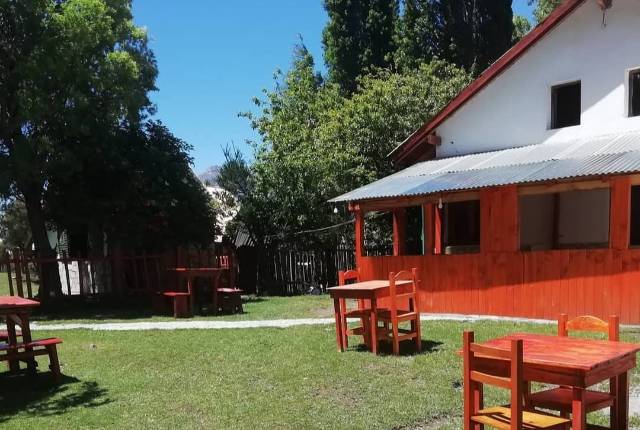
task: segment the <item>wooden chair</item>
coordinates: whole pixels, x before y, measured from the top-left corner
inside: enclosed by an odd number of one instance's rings
[[[474,343],[474,332],[465,332],[463,338],[464,374],[464,430],[481,429],[487,426],[502,430],[534,430],[538,429],[559,430],[569,429],[570,423],[568,419],[535,412],[525,411],[522,400],[524,383],[523,374],[523,340],[512,340],[510,350],[492,348]],[[483,387],[486,384],[510,390],[510,406],[499,406],[484,408],[483,403]],[[508,370],[503,371],[506,363]],[[487,369],[492,369],[489,374]]]
[[[608,335],[609,341],[619,341],[619,317],[610,315],[608,323],[593,316],[579,316],[569,321],[567,314],[561,314],[558,321],[558,336],[567,337],[570,331],[603,333]],[[526,403],[527,407],[546,409],[560,412],[561,416],[569,417],[572,410],[572,391],[570,387],[558,387],[526,395]],[[616,379],[610,379],[609,393],[590,390],[585,391],[586,412],[588,413],[607,408],[611,408],[611,422],[616,423],[615,411],[616,395]]]
[[[377,330],[378,336],[378,340],[389,340],[392,342],[394,355],[399,355],[399,342],[406,339],[414,339],[417,352],[421,351],[421,337],[420,316],[418,298],[418,282],[417,269],[414,268],[410,271],[402,271],[397,273],[391,272],[389,275],[389,285],[390,289],[389,302],[389,308],[382,308],[377,310],[376,314],[378,322],[384,323],[384,327]],[[396,283],[402,280],[407,280],[411,281],[411,287],[409,292],[398,295]],[[398,309],[399,305],[405,302],[408,304],[408,309]],[[400,328],[400,324],[408,322],[410,325],[409,329],[404,328]]]
[[[348,346],[348,336],[363,336],[365,343],[369,343],[369,324],[370,308],[365,305],[365,301],[362,299],[357,300],[357,308],[348,309],[347,304],[345,299],[340,299],[340,308],[342,323],[342,341],[345,348]],[[339,286],[343,286],[352,283],[360,282],[360,276],[358,270],[349,270],[345,271],[339,271],[338,275],[339,279]],[[349,328],[347,322],[348,318],[360,318],[360,326]]]

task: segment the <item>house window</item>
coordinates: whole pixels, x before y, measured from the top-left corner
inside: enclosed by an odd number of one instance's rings
[[[640,246],[640,186],[631,186],[631,209],[630,242],[630,246]]]
[[[423,225],[423,208],[420,206],[406,207],[406,223],[405,246],[405,255],[423,255],[424,228]]]
[[[578,125],[580,124],[581,108],[581,82],[575,82],[552,87],[552,113],[551,128],[554,129]]]
[[[393,255],[393,217],[391,212],[368,212],[365,217],[364,222],[364,256],[388,256]]]
[[[552,194],[545,194],[521,196],[519,200],[520,226],[520,241],[522,251],[528,251],[560,249],[607,248],[609,241],[609,221],[610,193],[609,189],[596,189],[590,190],[570,191]]]
[[[629,116],[632,117],[636,116],[640,116],[640,69],[638,70],[634,70],[629,73]]]
[[[480,204],[479,200],[473,200],[471,201],[444,203],[442,210],[443,235],[442,240],[443,249],[445,254],[454,254],[480,252]]]

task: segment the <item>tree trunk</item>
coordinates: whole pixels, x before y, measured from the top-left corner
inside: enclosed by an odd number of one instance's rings
[[[57,256],[55,251],[50,244],[47,232],[44,212],[40,196],[40,191],[35,187],[22,187],[21,191],[24,197],[27,210],[27,214],[37,257],[42,260],[54,260],[54,261],[46,261],[41,263],[41,274],[39,296],[40,300],[44,302],[53,297],[58,297],[62,295],[62,288],[56,258]]]

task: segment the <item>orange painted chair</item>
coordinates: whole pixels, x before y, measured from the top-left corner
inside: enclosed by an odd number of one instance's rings
[[[561,314],[558,321],[558,336],[567,337],[570,331],[603,333],[608,335],[609,341],[619,341],[619,317],[610,315],[608,323],[593,316],[579,316],[569,321],[567,314]],[[538,408],[559,411],[562,416],[568,417],[572,410],[572,391],[570,387],[559,387],[526,395],[526,403],[528,407]],[[586,390],[586,409],[587,413],[611,407],[611,422],[615,423],[616,379],[611,379],[609,393],[590,390]]]
[[[421,351],[421,339],[420,316],[418,298],[418,281],[417,269],[414,268],[410,271],[402,271],[397,273],[391,272],[389,275],[389,284],[390,288],[389,301],[389,308],[384,308],[378,309],[376,314],[378,322],[384,323],[384,327],[378,328],[378,340],[388,340],[392,342],[394,355],[399,355],[399,347],[400,341],[414,338],[417,352]],[[407,280],[411,281],[411,287],[410,291],[406,293],[398,294],[396,283],[402,280]],[[401,328],[400,324],[407,323],[411,324],[409,328]],[[399,309],[399,306],[407,304],[408,309]]]
[[[345,299],[340,299],[340,304],[342,323],[342,341],[345,348],[348,346],[348,336],[363,336],[365,343],[369,343],[369,324],[370,308],[366,306],[364,300],[358,300],[358,304],[357,308],[348,309],[347,304]],[[357,270],[339,271],[339,286],[343,286],[348,284],[360,282],[360,276]],[[360,326],[348,328],[347,318],[360,318]]]
[[[523,374],[523,340],[512,340],[510,350],[492,348],[474,343],[474,332],[465,332],[463,337],[464,377],[464,430],[481,429],[487,426],[502,430],[534,430],[538,429],[557,430],[569,429],[570,423],[568,419],[536,412],[525,411],[522,400],[524,383]],[[483,403],[483,388],[485,384],[510,390],[511,406],[499,406],[484,408]],[[506,361],[508,365],[507,377],[502,370]],[[493,369],[494,373],[487,373],[487,369]]]

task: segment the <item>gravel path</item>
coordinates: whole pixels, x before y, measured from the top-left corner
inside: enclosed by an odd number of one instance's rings
[[[324,325],[333,324],[334,318],[306,318],[300,319],[255,320],[241,321],[184,320],[156,322],[149,321],[145,322],[85,323],[42,323],[34,322],[30,325],[32,330],[65,330],[84,329],[102,331],[175,330],[202,329],[236,329],[259,328],[285,328],[304,325]],[[542,320],[531,320],[516,318],[510,318],[486,316],[475,316],[451,314],[423,314],[421,318],[425,321],[433,321],[440,320],[469,322],[492,321],[506,321],[545,324],[555,323],[554,321]]]

